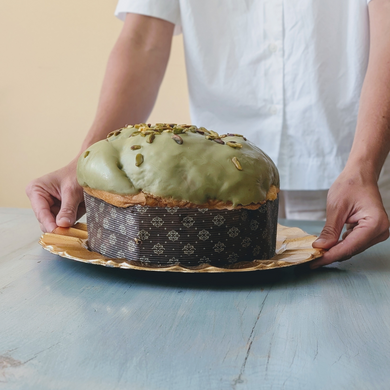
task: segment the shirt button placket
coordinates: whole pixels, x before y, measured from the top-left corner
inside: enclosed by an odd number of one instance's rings
[[[278,47],[276,43],[273,42],[269,44],[269,48],[268,46],[270,52],[275,53],[278,49]]]
[[[276,115],[278,113],[278,109],[276,105],[272,105],[269,109],[270,114],[272,115]]]
[[[264,22],[264,30],[268,54],[266,61],[268,73],[270,90],[267,94],[268,106],[269,123],[273,130],[273,149],[277,157],[280,151],[280,143],[282,135],[283,121],[284,88],[283,83],[284,74],[283,41],[283,0],[264,0],[264,12],[265,17]]]

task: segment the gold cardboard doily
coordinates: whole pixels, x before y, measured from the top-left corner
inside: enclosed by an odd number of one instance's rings
[[[200,273],[210,273],[243,272],[265,270],[288,267],[308,262],[314,259],[322,256],[323,250],[312,248],[312,243],[317,237],[313,235],[309,235],[297,227],[286,227],[278,224],[277,235],[276,254],[271,260],[257,260],[250,262],[242,262],[226,268],[221,268],[205,264],[193,267],[185,267],[180,265],[164,266],[155,266],[143,265],[137,262],[131,261],[124,259],[114,259],[106,257],[96,252],[90,251],[87,246],[87,225],[83,223],[78,223],[70,228],[58,228],[52,233],[46,233],[42,235],[39,242],[43,248],[56,255],[81,262],[117,268],[165,272]]]

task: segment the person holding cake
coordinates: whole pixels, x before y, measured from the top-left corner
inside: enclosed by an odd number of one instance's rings
[[[326,219],[325,227],[314,246],[328,250],[323,257],[312,263],[312,268],[346,259],[389,237],[389,222],[384,205],[390,210],[390,177],[386,160],[390,147],[390,1],[380,0],[329,3],[303,0],[289,4],[278,0],[268,3],[262,1],[238,2],[209,2],[169,0],[120,0],[115,14],[124,20],[123,29],[110,55],[96,116],[81,148],[79,156],[93,143],[106,138],[107,133],[128,124],[144,123],[152,109],[167,64],[173,33],[183,32],[184,39],[192,118],[194,124],[225,133],[239,133],[248,138],[268,154],[278,167],[280,175],[280,216],[295,219]],[[76,178],[77,155],[66,167],[35,180],[28,185],[27,192],[43,231],[52,231],[58,226],[71,226],[83,212],[83,194]],[[345,223],[348,229],[340,242],[340,234]],[[380,192],[378,178],[384,186]]]

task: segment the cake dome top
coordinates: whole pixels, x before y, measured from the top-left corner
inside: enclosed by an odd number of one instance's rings
[[[141,193],[161,198],[166,198],[198,205],[204,205],[210,201],[218,201],[233,207],[263,203],[268,199],[275,199],[279,186],[279,175],[276,167],[270,158],[261,150],[241,135],[228,133],[221,135],[211,130],[191,125],[161,124],[152,125],[142,124],[128,126],[108,134],[107,138],[92,145],[79,157],[77,169],[78,183],[86,189],[98,190],[126,196],[136,196]]]

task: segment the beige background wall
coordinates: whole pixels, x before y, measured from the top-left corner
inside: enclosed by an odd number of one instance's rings
[[[24,188],[30,180],[65,165],[77,152],[82,140],[94,117],[98,96],[107,58],[123,23],[113,16],[117,0],[76,1],[59,2],[51,0],[0,0],[0,7],[0,149],[0,207],[30,207]],[[182,36],[174,37],[170,61],[156,105],[149,119],[151,123],[164,121],[190,123],[182,41]]]

